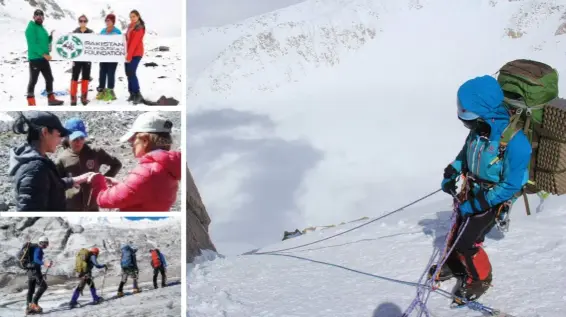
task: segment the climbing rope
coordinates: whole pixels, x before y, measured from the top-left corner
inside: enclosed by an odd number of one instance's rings
[[[251,253],[248,255],[264,255],[288,257],[334,267],[342,269],[359,274],[383,280],[403,285],[423,288],[429,290],[449,299],[458,299],[471,309],[478,311],[486,312],[494,315],[500,311],[498,310],[484,305],[476,301],[470,301],[465,298],[459,297],[447,291],[437,288],[433,289],[430,285],[417,282],[411,282],[382,276],[350,268],[340,265],[299,256],[290,254],[270,253]]]
[[[381,216],[372,220],[350,229],[328,237],[318,240],[305,244],[293,247],[271,251],[263,252],[257,252],[253,254],[268,254],[282,252],[300,248],[322,242],[347,233],[353,231],[370,224],[377,221],[385,218],[404,209],[413,205],[430,197],[441,191],[441,189],[437,189],[439,190],[434,191],[408,204],[388,213]]]

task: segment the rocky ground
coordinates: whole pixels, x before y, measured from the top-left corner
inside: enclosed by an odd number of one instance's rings
[[[99,293],[108,298],[116,294],[121,275],[120,260],[120,246],[124,243],[131,243],[138,248],[137,257],[140,274],[139,280],[143,293],[129,306],[119,310],[128,310],[145,305],[145,312],[153,312],[153,316],[162,309],[168,313],[162,316],[178,316],[180,312],[180,285],[172,286],[162,290],[153,290],[149,249],[157,247],[166,255],[168,283],[179,283],[181,279],[181,227],[180,218],[171,218],[149,224],[145,222],[124,220],[118,223],[106,223],[102,221],[82,225],[75,222],[70,222],[65,218],[35,218],[0,218],[0,316],[11,316],[25,307],[25,292],[27,288],[27,278],[24,271],[17,266],[16,254],[26,241],[36,242],[39,237],[45,235],[50,239],[50,245],[44,252],[44,258],[55,262],[46,277],[49,287],[42,299],[42,306],[47,310],[51,310],[61,304],[69,301],[73,290],[78,283],[74,271],[75,257],[80,248],[98,247],[100,249],[99,262],[110,266],[104,278],[104,270],[94,270],[94,279]],[[105,313],[96,314],[93,310],[86,315],[84,307],[79,310],[85,316],[109,316],[109,312],[116,309],[113,305],[125,305],[123,300],[132,300],[128,297],[107,303],[91,310],[104,309]],[[89,303],[90,293],[86,289],[80,303]],[[130,278],[124,290],[131,293],[132,283]],[[68,316],[63,312],[53,312],[53,316]],[[71,316],[77,316],[73,309]]]
[[[56,112],[62,122],[72,117],[78,117],[84,120],[89,134],[88,140],[92,146],[100,147],[119,158],[124,165],[117,176],[119,180],[124,178],[137,164],[137,159],[134,158],[131,148],[128,144],[119,143],[119,138],[126,132],[133,122],[141,112],[129,111],[124,112],[122,111],[110,112],[106,111],[94,112]],[[0,114],[0,119],[4,120],[0,128],[0,210],[5,211],[15,211],[15,207],[11,179],[8,175],[9,153],[11,148],[25,142],[25,136],[14,134],[11,130],[11,124],[6,116],[16,118],[20,115],[16,112],[5,112]],[[165,111],[160,113],[162,114],[173,122],[173,149],[177,150],[181,150],[181,119],[182,115],[176,111]],[[181,197],[181,189],[179,189],[176,202],[172,208],[172,211],[180,211]],[[54,159],[62,148],[59,148],[57,152],[50,156]]]

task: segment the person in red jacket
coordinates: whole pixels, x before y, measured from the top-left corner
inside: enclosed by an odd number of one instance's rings
[[[143,41],[145,34],[145,23],[136,9],[130,12],[130,18],[131,22],[127,30],[126,37],[127,49],[127,53],[125,67],[128,83],[128,89],[130,93],[130,97],[127,101],[132,101],[135,105],[142,103],[144,99],[141,95],[139,81],[137,75],[137,69],[144,54],[144,46]]]
[[[119,141],[131,143],[134,156],[139,159],[139,165],[132,170],[123,183],[98,173],[90,177],[93,200],[96,196],[96,203],[103,208],[117,208],[121,211],[169,211],[176,200],[181,178],[181,151],[171,151],[172,140],[171,133],[173,123],[155,112],[147,112],[140,115],[135,121],[132,127]]]

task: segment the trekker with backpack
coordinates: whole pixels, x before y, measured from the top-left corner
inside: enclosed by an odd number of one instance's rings
[[[155,289],[158,289],[157,278],[159,273],[161,273],[162,280],[161,287],[167,287],[166,279],[167,281],[166,272],[167,264],[164,256],[159,249],[150,249],[151,259],[151,264],[153,268],[153,284]]]
[[[58,117],[50,112],[36,111],[26,111],[24,116],[23,112],[13,125],[12,131],[17,134],[27,134],[27,142],[11,149],[10,154],[8,172],[9,176],[13,177],[13,185],[17,211],[66,211],[66,202],[65,191],[70,188],[86,182],[93,173],[87,173],[73,177],[62,177],[59,173],[55,164],[47,155],[47,153],[54,153],[62,138],[67,136],[71,133],[62,125]]]
[[[135,105],[143,103],[144,99],[142,95],[141,96],[139,81],[137,75],[137,70],[144,53],[144,46],[143,41],[145,34],[145,23],[137,10],[131,10],[130,17],[131,22],[126,33],[127,51],[125,70],[128,82],[128,90],[131,94],[127,101],[131,101]]]
[[[112,178],[106,178],[100,174],[94,174],[89,181],[93,189],[92,196],[101,208],[118,208],[122,211],[169,211],[175,202],[181,177],[181,152],[171,150],[172,142],[171,132],[173,125],[171,121],[162,116],[157,112],[147,112],[142,114],[135,120],[131,129],[121,138],[119,142],[129,142],[135,157],[139,159],[139,164],[129,173],[124,182],[119,182]]]
[[[74,308],[78,305],[77,300],[82,293],[84,288],[88,283],[94,304],[98,304],[103,299],[96,294],[96,289],[92,275],[92,271],[93,267],[108,270],[108,266],[105,264],[99,264],[97,260],[100,250],[96,248],[87,249],[83,247],[78,253],[76,257],[75,272],[79,273],[80,282],[76,289],[75,289],[70,303],[69,304],[70,308]]]
[[[120,171],[122,164],[119,159],[109,154],[104,150],[100,148],[94,148],[85,143],[88,136],[84,121],[78,118],[71,118],[65,122],[65,127],[71,134],[64,139],[62,144],[64,149],[58,156],[56,160],[56,165],[60,174],[70,177],[81,175],[90,172],[99,172],[103,164],[109,167],[104,176],[107,177],[113,177]],[[79,186],[67,190],[66,194],[67,202],[67,210],[72,211],[100,211],[96,201],[96,197],[92,197],[90,184],[84,183]]]
[[[445,168],[441,187],[443,191],[457,197],[460,202],[454,234],[450,246],[458,235],[458,230],[468,218],[468,225],[461,234],[460,238],[449,255],[436,280],[444,281],[454,277],[462,278],[461,283],[455,292],[455,296],[475,301],[486,292],[492,282],[492,266],[482,245],[485,236],[495,225],[498,217],[507,212],[528,180],[528,166],[531,154],[531,146],[526,136],[522,131],[518,131],[506,145],[501,142],[502,135],[509,124],[511,116],[503,103],[504,99],[503,92],[497,80],[488,75],[468,80],[457,91],[458,117],[470,131],[462,149],[454,161]],[[458,196],[456,196],[456,181],[459,176],[463,176],[465,180]],[[460,299],[454,299],[453,306],[465,305]],[[434,264],[429,270],[429,279],[436,270]],[[500,146],[506,146],[504,153],[500,153]]]
[[[124,245],[121,249],[122,254],[121,259],[122,277],[119,286],[117,294],[118,297],[124,297],[123,288],[127,281],[128,277],[132,277],[133,281],[133,294],[140,293],[141,291],[138,286],[138,278],[139,270],[137,264],[136,255],[137,249],[129,245]]]
[[[46,84],[46,90],[48,98],[48,105],[62,105],[63,101],[56,99],[53,90],[53,84],[54,80],[50,64],[52,58],[50,54],[53,37],[53,30],[50,35],[43,26],[44,14],[42,10],[38,9],[34,11],[33,20],[29,22],[25,32],[28,50],[28,58],[30,75],[27,90],[27,100],[29,106],[36,106],[35,93],[35,87],[41,72]]]
[[[43,250],[49,246],[49,242],[48,237],[44,236],[39,238],[38,245],[30,242],[25,243],[18,254],[19,263],[21,268],[27,270],[28,284],[28,289],[26,301],[26,314],[31,313],[41,313],[42,309],[38,304],[38,302],[48,287],[42,272],[42,265],[49,269],[53,265],[52,261],[44,261],[43,257],[44,255]],[[36,287],[39,287],[36,292]]]
[[[115,83],[115,76],[118,63],[114,62],[101,62],[99,66],[99,85],[97,88],[98,94],[97,92],[96,98],[97,100],[112,101],[117,99],[114,91]],[[106,24],[106,28],[103,29],[100,34],[105,35],[122,35],[121,31],[115,27],[116,20],[116,16],[113,14],[108,14],[105,20]]]
[[[89,102],[88,98],[87,98],[91,72],[91,62],[73,62],[72,72],[72,76],[70,92],[71,98],[71,105],[73,106],[77,105],[77,97],[79,82],[79,76],[82,72],[81,83],[81,103],[86,106]],[[87,27],[88,19],[84,14],[78,18],[79,27],[74,30],[73,33],[89,34],[94,32]]]

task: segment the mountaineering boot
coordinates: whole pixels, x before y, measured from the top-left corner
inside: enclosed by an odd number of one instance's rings
[[[123,297],[124,295],[123,291],[123,287],[125,283],[124,282],[120,282],[117,294],[117,297]]]
[[[142,292],[141,289],[137,288],[134,288],[133,290],[133,294],[141,293]]]
[[[136,92],[138,93],[134,93],[132,102],[133,102],[134,105],[136,105],[144,102],[144,99],[140,92]]]
[[[53,106],[63,105],[64,102],[61,100],[56,99],[55,95],[53,93],[49,93],[51,94],[48,94],[48,105]]]
[[[117,293],[117,297],[119,298],[124,296],[124,293],[120,291],[118,292]]]
[[[97,94],[95,98],[97,99],[95,100],[104,100],[105,96],[105,91],[106,93],[105,89],[101,88],[97,88]]]
[[[473,280],[469,278],[464,279],[459,287],[453,295],[465,299],[469,301],[475,301],[481,297],[489,288],[491,285],[492,278],[492,274],[490,272],[486,279],[481,281],[479,280]],[[458,298],[454,298],[452,305],[454,307],[458,307],[466,304]]]
[[[113,101],[117,99],[113,89],[106,89],[105,92],[104,98],[103,100],[108,102]]]
[[[443,282],[458,276],[458,274],[454,274],[450,268],[445,264],[440,270],[438,277],[434,280],[437,282]],[[428,274],[428,279],[431,279],[437,268],[436,264],[430,267]]]
[[[102,301],[102,298],[100,297],[96,294],[96,288],[90,288],[90,291],[93,299],[93,303],[96,304],[97,304]]]
[[[28,308],[29,313],[40,313],[44,310],[37,304],[33,303],[29,305]]]
[[[27,99],[28,102],[28,106],[36,106],[36,104],[35,97],[33,96],[28,96]]]
[[[87,105],[90,101],[88,99],[88,91],[89,81],[87,80],[82,80],[81,85],[81,102],[83,105]]]
[[[71,83],[70,90],[71,106],[76,106],[77,104],[77,99],[78,85],[78,81],[76,81],[72,80]]]
[[[127,100],[127,102],[133,101],[134,97],[134,95],[130,90],[129,92],[129,96]]]

